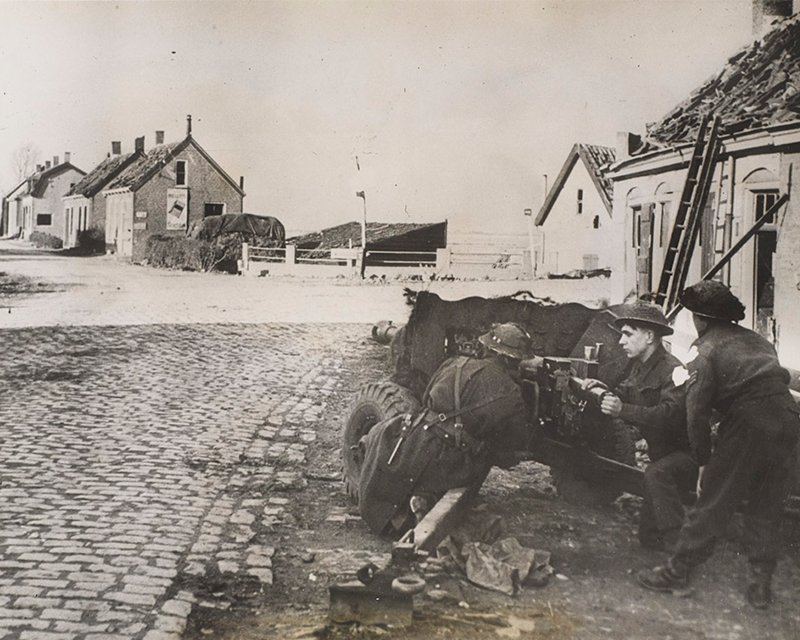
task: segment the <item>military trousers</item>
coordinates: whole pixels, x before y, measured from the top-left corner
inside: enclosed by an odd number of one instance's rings
[[[718,441],[704,471],[701,483],[701,492],[695,507],[689,511],[669,564],[678,573],[685,572],[708,559],[713,552],[716,541],[726,533],[730,520],[744,500],[748,501],[745,511],[745,529],[749,563],[753,574],[769,578],[776,567],[779,544],[779,529],[785,501],[796,482],[800,420],[797,406],[788,393],[741,401],[733,405],[720,424]]]
[[[644,546],[660,546],[665,543],[669,546],[673,545],[685,520],[685,504],[691,501],[692,495],[697,486],[698,466],[694,459],[688,451],[676,451],[650,463],[645,470],[644,481],[645,495],[639,518],[639,541]]]

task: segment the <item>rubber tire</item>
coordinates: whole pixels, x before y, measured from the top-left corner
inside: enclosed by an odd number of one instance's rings
[[[421,406],[420,402],[408,389],[391,382],[386,381],[377,383],[369,383],[361,388],[351,404],[344,426],[342,451],[343,461],[343,478],[346,492],[357,505],[359,497],[359,484],[363,460],[361,451],[350,447],[357,447],[362,437],[367,434],[374,425],[383,420],[402,414],[417,412]]]
[[[587,474],[582,474],[574,469],[564,468],[551,468],[550,473],[559,496],[569,503],[581,506],[589,506],[601,504],[610,504],[623,493],[617,489],[601,486]],[[636,467],[636,436],[628,425],[618,420],[605,420],[590,432],[598,435],[589,444],[592,451],[603,456]]]

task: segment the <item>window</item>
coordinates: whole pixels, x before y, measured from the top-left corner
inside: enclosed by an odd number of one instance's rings
[[[52,218],[51,214],[37,214],[37,220],[36,222],[37,226],[51,226],[52,222]]]
[[[577,193],[577,214],[582,214],[583,210],[583,190],[578,188]]]
[[[204,208],[204,217],[206,217],[218,215],[222,215],[224,212],[224,204],[212,203],[205,203]]]
[[[600,227],[600,216],[596,215],[593,220],[593,228],[595,229],[599,229]]]
[[[778,198],[777,192],[772,191],[768,192],[754,192],[755,220],[761,219],[770,207],[772,207]],[[766,220],[766,224],[775,224],[775,215],[774,213]]]
[[[186,161],[178,160],[176,163],[176,186],[186,186]]]

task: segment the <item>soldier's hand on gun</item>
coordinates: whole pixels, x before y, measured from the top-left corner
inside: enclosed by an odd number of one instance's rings
[[[609,392],[604,394],[601,400],[600,409],[603,414],[616,418],[620,415],[622,407],[622,403],[619,397],[614,394]]]
[[[607,388],[605,384],[599,380],[594,379],[590,378],[586,378],[581,381],[581,389],[584,391],[588,391],[594,388],[601,387]]]

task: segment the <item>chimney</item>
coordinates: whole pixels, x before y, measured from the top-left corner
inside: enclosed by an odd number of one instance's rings
[[[159,131],[158,129],[155,133],[155,143],[156,145],[160,145],[164,144],[164,131]]]
[[[616,160],[619,161],[624,160],[629,158],[643,147],[644,141],[640,135],[629,132],[617,132],[616,155]]]
[[[791,16],[793,11],[793,0],[752,0],[752,34],[754,38],[761,39],[771,28],[771,24],[774,20]]]
[[[53,165],[54,167],[59,165],[59,156],[54,156],[53,159]]]
[[[239,187],[240,185],[240,190],[244,191],[244,176],[240,176]]]
[[[68,164],[69,163],[71,162],[71,152],[64,152],[64,162]]]
[[[119,141],[112,141],[112,155],[121,155],[121,142]]]
[[[45,167],[46,169],[50,169],[51,167],[51,163],[48,159],[45,163]]]
[[[192,134],[192,117],[191,115],[187,115],[187,137],[190,137]]]
[[[138,152],[144,153],[145,139],[144,135],[135,139],[135,151]]]

